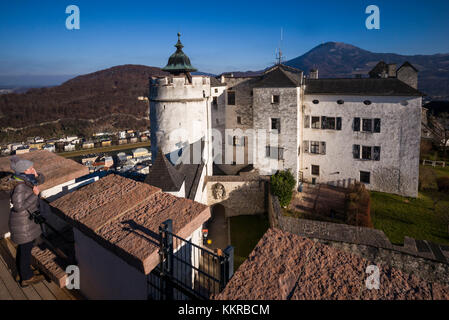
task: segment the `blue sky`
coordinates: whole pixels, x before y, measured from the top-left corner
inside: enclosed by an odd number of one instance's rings
[[[29,75],[70,75],[87,73],[122,64],[141,64],[163,67],[174,48],[177,32],[181,31],[186,53],[190,56],[193,65],[202,71],[216,73],[235,70],[258,70],[274,63],[275,49],[279,45],[280,29],[284,30],[283,52],[288,60],[303,54],[319,44],[330,41],[346,42],[374,52],[391,52],[403,54],[422,54],[449,53],[449,0],[408,1],[384,0],[306,1],[301,0],[293,1],[184,1],[171,0],[167,1],[127,1],[25,0],[1,1],[0,8],[0,76]],[[381,13],[381,30],[367,30],[365,26],[365,8],[372,4],[379,6]],[[81,18],[81,29],[68,31],[65,27],[66,7],[73,4],[80,8]]]

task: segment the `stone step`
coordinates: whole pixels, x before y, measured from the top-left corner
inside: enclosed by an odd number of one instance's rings
[[[70,241],[73,237],[73,232],[70,230],[62,234],[64,238],[59,235],[54,235],[45,239],[39,244],[32,249],[32,261],[33,265],[46,275],[61,288],[65,288],[66,284],[67,275],[65,271],[68,265],[74,264],[74,244]]]

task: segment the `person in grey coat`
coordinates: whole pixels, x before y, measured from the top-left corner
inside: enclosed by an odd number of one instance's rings
[[[14,184],[14,188],[11,193],[11,199],[12,207],[10,212],[9,225],[11,236],[11,240],[18,245],[16,259],[16,264],[22,288],[32,284],[43,280],[43,276],[34,274],[30,267],[31,263],[31,251],[34,245],[35,240],[41,235],[41,226],[34,221],[32,214],[39,213],[39,195],[40,191],[38,185],[42,184],[45,180],[43,175],[36,172],[31,161],[15,156],[11,158],[11,169],[15,172],[12,177]]]

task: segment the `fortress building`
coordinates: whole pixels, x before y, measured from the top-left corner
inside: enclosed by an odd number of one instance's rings
[[[413,197],[418,195],[419,160],[421,128],[422,93],[417,90],[418,70],[408,62],[398,68],[393,64],[380,63],[365,77],[341,79],[320,79],[318,69],[313,69],[307,77],[303,71],[279,63],[256,76],[241,77],[226,73],[217,78],[191,75],[195,70],[183,50],[179,37],[175,51],[164,70],[171,75],[150,80],[150,107],[152,151],[156,162],[153,171],[147,178],[148,183],[164,188],[164,184],[169,184],[168,191],[209,204],[227,200],[230,193],[237,190],[246,194],[264,192],[264,187],[257,188],[252,183],[249,191],[244,183],[274,174],[280,170],[291,170],[298,183],[325,184],[346,187],[357,181],[364,183],[367,189]],[[249,201],[240,198],[247,214],[259,210],[244,203]]]

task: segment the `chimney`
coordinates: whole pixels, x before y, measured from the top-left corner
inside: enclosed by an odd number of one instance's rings
[[[309,78],[312,79],[318,79],[319,77],[319,73],[318,69],[314,69],[316,68],[312,69],[311,69],[309,74]]]
[[[408,85],[416,89],[418,89],[418,71],[413,65],[408,62],[405,62],[397,71],[397,78]]]
[[[225,77],[223,73],[221,76],[221,83],[225,83]]]
[[[393,78],[396,77],[397,65],[395,64],[388,64],[388,76],[389,78]]]

